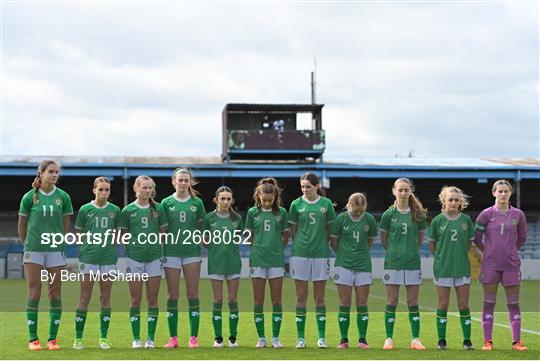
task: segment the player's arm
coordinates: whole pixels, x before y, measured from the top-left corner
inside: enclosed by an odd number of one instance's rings
[[[69,214],[67,214],[63,216],[64,232],[64,234],[66,234],[70,232],[70,219],[71,215]]]
[[[297,230],[297,224],[290,223],[290,233],[293,240],[294,241],[295,234]]]
[[[375,239],[375,237],[369,237],[368,240],[368,248],[371,249]]]
[[[381,230],[380,233],[381,239],[381,243],[384,249],[387,250],[388,242],[388,232],[384,230]]]
[[[526,241],[527,231],[527,225],[525,216],[522,213],[521,216],[517,226],[517,241],[516,245],[517,249],[519,249],[523,246]]]
[[[425,231],[426,230],[422,230],[418,232],[418,247],[419,249],[422,245],[424,239]]]
[[[430,239],[429,240],[429,245],[428,243],[429,249],[432,255],[435,255],[436,248],[436,244],[434,240]]]
[[[484,232],[487,226],[488,220],[487,214],[485,212],[481,212],[479,216],[478,216],[476,220],[475,231],[475,235],[474,242],[478,249],[482,252],[484,251],[484,247],[483,240]]]
[[[25,238],[26,240],[27,230],[27,226],[28,218],[27,216],[19,215],[17,229],[20,241],[24,244]]]
[[[289,240],[290,234],[290,229],[289,229],[282,231],[282,235],[283,247],[285,248],[287,245]]]
[[[335,254],[336,252],[337,254],[338,244],[338,236],[334,235],[330,235],[330,244]]]

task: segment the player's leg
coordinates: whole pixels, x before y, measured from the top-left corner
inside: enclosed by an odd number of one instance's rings
[[[318,337],[319,338],[318,343],[318,348],[326,348],[327,346],[325,335],[326,317],[325,295],[326,285],[326,280],[320,281],[313,281],[313,294],[315,305],[315,310],[317,323]]]
[[[191,348],[195,348],[199,347],[198,338],[200,319],[199,292],[198,294],[200,276],[201,262],[199,258],[187,264],[183,264],[184,278],[186,286],[186,294],[188,301],[188,315],[190,326],[190,338],[188,346]]]
[[[50,302],[50,318],[48,342],[48,350],[58,350],[59,346],[56,344],[56,340],[58,332],[62,314],[61,289],[61,272],[64,268],[64,265],[54,267],[46,268],[51,277],[52,281],[48,282],[48,294]]]
[[[87,314],[88,306],[91,298],[94,282],[92,278],[87,274],[82,274],[82,279],[80,283],[80,293],[76,309],[75,322],[75,340],[73,345],[73,349],[79,350],[84,348],[83,341],[83,335]]]
[[[282,272],[279,277],[269,279],[270,292],[272,305],[272,347],[277,348],[282,348],[283,346],[279,339],[280,330],[283,317],[282,310],[282,298],[283,276]]]
[[[447,285],[440,282],[436,285],[438,300],[438,304],[436,312],[436,324],[437,334],[438,338],[437,349],[442,350],[446,350],[447,348],[446,334],[447,322],[448,320],[447,315],[449,304],[450,295],[451,287],[447,287]],[[441,277],[438,281],[442,281]]]
[[[308,292],[308,281],[301,280],[295,279],[296,297],[297,297],[296,304],[296,315],[297,341],[296,348],[305,348],[305,336],[306,314],[306,308]]]
[[[520,286],[519,284],[509,285],[509,287],[503,278],[503,284],[505,290],[507,307],[508,307],[508,318],[512,333],[512,349],[521,351],[529,349],[525,346],[524,346],[521,340],[521,315],[519,302]]]
[[[348,348],[348,333],[350,321],[351,295],[353,286],[346,284],[336,284],[338,291],[339,300],[338,323],[339,326],[341,339],[338,348],[345,349],[343,348]]]
[[[266,279],[261,277],[253,277],[251,278],[253,290],[254,304],[254,308],[253,313],[254,321],[259,339],[256,345],[256,348],[262,348],[266,346],[266,343],[264,327],[264,307],[265,289]]]
[[[167,287],[167,321],[170,339],[164,346],[166,348],[173,348],[178,347],[178,309],[179,289],[179,285],[181,274],[181,269],[167,266],[164,270]],[[168,257],[167,262],[168,264],[172,257]]]
[[[40,350],[41,348],[37,333],[38,317],[38,310],[41,292],[42,283],[41,282],[41,275],[42,265],[34,263],[25,263],[24,266],[25,276],[28,289],[28,296],[26,310],[26,316],[29,335],[29,350]]]
[[[237,299],[238,291],[240,283],[240,278],[238,274],[238,277],[231,279],[226,280],[228,291],[229,320],[229,347],[238,347],[237,338],[238,334],[239,312]]]
[[[396,320],[396,310],[399,298],[399,284],[385,284],[387,300],[385,311],[385,323],[386,339],[384,344],[383,349],[393,349],[393,337],[394,327]]]
[[[213,293],[212,325],[213,323],[215,338],[214,347],[223,347],[222,326],[222,314],[223,292],[223,279],[211,279],[211,285]]]
[[[143,285],[143,281],[137,281],[129,281],[128,283],[130,294],[130,308],[129,313],[133,340],[132,345],[133,348],[141,348],[142,346],[140,339],[140,306],[142,297]]]
[[[109,280],[100,280],[100,334],[99,345],[101,349],[107,349],[112,348],[108,340],[108,333],[111,317],[111,306],[110,302],[113,282]]]
[[[468,303],[469,303],[470,287],[470,279],[468,279],[468,283],[463,284],[455,287],[458,307],[459,311],[460,318],[460,322],[463,336],[463,345],[464,349],[469,350],[474,350],[471,340],[471,329],[472,323],[471,316]]]
[[[482,324],[484,340],[484,345],[482,348],[483,350],[488,351],[492,350],[493,346],[492,336],[493,334],[493,328],[495,312],[494,313],[495,308],[497,295],[497,291],[499,279],[497,277],[497,282],[489,283],[482,283],[484,296],[482,312]],[[482,282],[482,276],[483,272],[481,272],[480,277]]]
[[[370,284],[366,284],[364,285],[355,287],[356,298],[357,314],[357,326],[359,333],[359,342],[358,346],[361,348],[368,348],[367,337],[367,331],[369,318],[368,307],[368,299],[370,291]]]
[[[161,281],[161,275],[157,276],[149,277],[147,281],[145,282],[148,308],[147,319],[148,334],[148,338],[145,344],[145,348],[155,348],[154,341],[157,325],[159,313],[158,302],[158,298]]]
[[[418,303],[418,299],[420,287],[420,285],[405,285],[407,296],[407,302],[409,313],[409,318],[411,329],[412,340],[411,344],[411,348],[418,350],[424,350],[425,348],[422,344],[419,338],[420,330],[420,316]]]

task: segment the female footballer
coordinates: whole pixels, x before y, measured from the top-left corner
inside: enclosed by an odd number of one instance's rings
[[[463,338],[463,349],[472,351],[473,347],[471,340],[471,316],[468,304],[469,298],[471,278],[470,265],[468,253],[474,239],[474,225],[470,217],[462,212],[468,205],[468,196],[459,188],[452,186],[444,186],[439,195],[439,200],[442,206],[442,212],[431,221],[429,233],[429,248],[434,257],[433,269],[434,283],[437,287],[438,303],[436,314],[436,323],[438,338],[437,348],[441,350],[447,350],[446,334],[447,314],[451,289],[455,288]]]
[[[183,269],[186,286],[186,293],[189,307],[188,314],[190,326],[190,335],[188,347],[193,348],[199,347],[198,336],[200,314],[198,292],[201,263],[201,253],[200,242],[196,243],[193,239],[194,232],[199,229],[206,212],[202,200],[197,196],[198,192],[192,188],[197,184],[188,168],[178,168],[172,174],[172,184],[175,190],[173,194],[163,199],[161,203],[168,219],[168,233],[173,236],[174,241],[165,243],[164,248],[163,266],[167,283],[167,318],[170,338],[164,348],[178,348],[178,305],[180,276]]]
[[[159,312],[158,305],[158,297],[162,273],[161,267],[162,247],[159,241],[159,235],[167,230],[167,217],[161,204],[154,201],[155,193],[155,182],[148,176],[142,175],[137,177],[134,183],[134,191],[137,199],[123,209],[120,216],[119,228],[131,235],[130,241],[126,248],[126,273],[141,276],[148,276],[148,281],[138,280],[129,281],[129,287],[131,299],[131,304],[129,312],[133,337],[132,348],[142,348],[140,337],[140,306],[143,290],[143,282],[146,286],[146,293],[148,305],[148,313],[147,317],[148,327],[148,337],[144,348],[155,348],[154,339]]]
[[[300,180],[302,195],[291,203],[289,214],[289,222],[291,226],[291,233],[293,238],[292,253],[290,260],[290,267],[291,275],[295,282],[297,299],[296,308],[297,341],[296,348],[306,348],[305,335],[306,305],[308,290],[308,281],[313,281],[313,293],[316,309],[316,317],[318,332],[317,347],[326,349],[327,343],[325,336],[326,317],[325,294],[326,282],[329,277],[329,248],[328,244],[330,227],[336,216],[331,200],[322,195],[319,177],[314,173],[305,173]]]
[[[279,336],[282,319],[282,291],[284,272],[284,249],[288,241],[289,233],[288,216],[286,211],[282,206],[281,191],[275,178],[264,178],[258,181],[253,197],[256,205],[248,210],[245,228],[250,231],[251,254],[249,259],[250,275],[252,282],[254,298],[254,321],[259,339],[256,345],[257,348],[267,347],[264,328],[264,311],[265,283],[268,278],[272,303],[272,337],[271,344],[273,348],[283,348]]]
[[[368,322],[368,311],[367,302],[372,282],[372,267],[370,255],[370,250],[377,233],[377,225],[375,219],[370,213],[366,212],[367,204],[366,196],[362,193],[353,193],[349,198],[345,212],[341,213],[332,224],[331,233],[331,246],[336,254],[334,282],[337,286],[339,298],[339,306],[338,321],[341,334],[341,340],[338,348],[343,349],[348,348],[348,332],[350,321],[351,295],[353,287],[355,292],[357,312],[357,325],[359,333],[359,339],[358,348],[369,348],[366,338]]]
[[[56,247],[46,242],[44,236],[54,233],[64,234],[68,232],[70,223],[70,215],[74,213],[70,197],[66,192],[56,187],[60,170],[60,164],[52,160],[44,160],[38,167],[36,176],[32,184],[32,189],[23,196],[20,204],[18,224],[18,232],[20,240],[24,243],[24,255],[23,259],[25,275],[28,287],[28,297],[26,309],[27,322],[29,333],[29,342],[28,346],[31,351],[41,350],[41,345],[37,334],[38,318],[38,310],[41,292],[41,272],[44,268],[49,273],[48,291],[50,303],[50,321],[48,341],[47,346],[49,350],[59,350],[60,348],[57,342],[57,335],[60,323],[62,311],[60,274],[66,263],[62,244]]]
[[[79,261],[79,271],[84,277],[80,284],[80,293],[76,311],[75,324],[75,340],[72,348],[79,350],[83,349],[83,334],[87,316],[87,310],[91,297],[95,279],[89,276],[107,274],[116,270],[117,255],[115,246],[112,241],[112,236],[106,237],[104,232],[116,230],[121,208],[108,201],[111,190],[111,181],[105,177],[97,177],[93,184],[93,191],[95,199],[81,207],[77,215],[75,228],[78,233],[90,233],[90,238],[82,238],[86,241],[81,247]],[[99,281],[100,291],[100,329],[99,348],[110,350],[111,346],[107,338],[111,314],[110,297],[113,282],[103,278]],[[97,235],[101,235],[101,241],[95,239]]]
[[[381,242],[386,251],[384,266],[383,282],[386,286],[387,302],[385,313],[385,325],[387,338],[384,343],[383,349],[393,349],[393,331],[396,318],[395,310],[398,302],[400,285],[404,285],[407,293],[407,301],[412,337],[410,348],[418,350],[425,350],[419,338],[420,326],[420,317],[418,305],[418,297],[421,280],[421,266],[419,249],[423,241],[426,225],[425,219],[427,213],[420,201],[414,194],[414,187],[412,181],[406,178],[399,178],[394,183],[392,190],[395,199],[394,204],[383,213],[380,224],[381,236]]]
[[[510,199],[513,192],[513,186],[506,180],[498,180],[493,184],[492,191],[495,202],[493,206],[483,210],[476,220],[476,233],[474,241],[477,246],[483,253],[483,260],[481,265],[479,279],[483,286],[484,298],[482,313],[482,321],[484,340],[483,350],[493,350],[492,333],[498,284],[501,283],[505,290],[509,322],[512,332],[512,349],[520,351],[527,350],[521,340],[521,316],[519,302],[519,298],[521,279],[520,267],[521,263],[517,250],[522,247],[526,240],[527,225],[524,213],[519,209],[510,206]]]
[[[215,335],[214,347],[219,348],[223,347],[222,324],[223,281],[226,281],[228,289],[229,325],[230,335],[228,345],[233,348],[238,346],[237,335],[239,316],[237,297],[240,282],[241,262],[239,250],[239,245],[242,241],[243,222],[241,216],[235,212],[232,206],[234,202],[232,190],[226,186],[222,186],[217,189],[214,201],[216,209],[205,216],[202,223],[204,243],[209,249],[208,262],[208,272],[213,292],[214,300],[212,315],[212,319]]]

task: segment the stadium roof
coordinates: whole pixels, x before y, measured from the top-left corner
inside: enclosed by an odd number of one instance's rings
[[[320,112],[324,105],[325,104],[259,104],[237,103],[230,103],[225,105],[224,111],[231,112],[257,112],[268,113],[277,112],[281,113],[285,112],[290,113],[313,112]]]
[[[189,166],[198,177],[236,177],[257,178],[263,176],[286,177],[297,177],[307,171],[315,171],[328,178],[393,178],[403,176],[415,178],[465,178],[483,180],[498,178],[504,178],[517,180],[526,179],[540,179],[540,159],[512,158],[401,158],[367,157],[350,159],[347,163],[328,161],[321,163],[268,162],[248,162],[222,163],[219,157],[117,157],[105,156],[101,157],[65,156],[3,156],[0,165],[0,175],[5,176],[33,176],[39,162],[45,159],[56,159],[63,165],[62,176],[94,176],[103,175],[111,177],[132,177],[142,174],[158,177],[169,177],[173,169],[179,166]]]

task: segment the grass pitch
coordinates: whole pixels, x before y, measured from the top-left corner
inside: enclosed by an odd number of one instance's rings
[[[522,339],[529,348],[526,352],[511,351],[511,334],[508,324],[503,291],[499,290],[494,329],[494,352],[481,352],[482,336],[480,320],[481,300],[481,288],[475,282],[471,289],[470,307],[473,312],[472,342],[478,350],[464,351],[461,347],[461,332],[454,295],[450,306],[447,330],[448,351],[436,351],[437,341],[434,312],[437,300],[435,288],[430,281],[425,281],[421,289],[420,299],[421,317],[421,338],[427,351],[414,351],[409,349],[410,333],[408,318],[406,311],[404,289],[401,294],[394,334],[395,350],[385,351],[381,349],[385,336],[383,317],[385,294],[383,286],[377,281],[372,287],[369,304],[370,314],[368,333],[369,351],[355,348],[357,336],[355,312],[351,312],[351,325],[349,333],[350,350],[335,350],[340,338],[337,317],[337,290],[330,281],[327,287],[327,336],[330,348],[322,350],[316,348],[316,325],[314,313],[308,314],[306,329],[307,350],[295,350],[296,332],[294,306],[295,298],[294,285],[291,280],[285,280],[283,293],[284,317],[280,337],[285,348],[280,350],[253,348],[257,341],[252,311],[252,292],[249,280],[242,280],[239,295],[240,318],[238,340],[240,347],[236,349],[212,349],[213,331],[210,312],[212,298],[209,281],[202,279],[200,288],[201,316],[199,340],[201,347],[195,351],[187,348],[189,329],[186,312],[179,312],[179,337],[182,347],[172,350],[162,349],[168,338],[168,331],[165,313],[166,287],[163,281],[160,296],[160,314],[156,336],[156,350],[131,350],[131,332],[128,313],[129,297],[126,284],[119,283],[114,285],[112,299],[113,314],[108,337],[114,348],[105,351],[98,348],[97,341],[99,336],[98,307],[98,287],[94,289],[93,302],[90,308],[84,334],[85,350],[77,351],[71,349],[74,336],[74,310],[78,295],[78,284],[68,283],[63,284],[63,299],[64,311],[58,339],[62,350],[33,352],[27,350],[27,330],[24,310],[26,298],[26,286],[23,280],[0,280],[0,352],[1,359],[225,359],[540,359],[540,282],[525,281],[522,287]],[[48,301],[44,287],[40,307],[39,332],[42,342],[46,340],[48,329]],[[267,339],[271,336],[271,316],[268,311],[265,320]],[[225,339],[228,335],[227,308],[225,305],[223,327]],[[180,310],[187,310],[186,297],[180,298]],[[146,334],[146,322],[141,321],[141,335],[144,340]],[[311,300],[307,310],[314,310]],[[266,307],[270,305],[267,294]],[[144,303],[140,309],[146,310]]]

